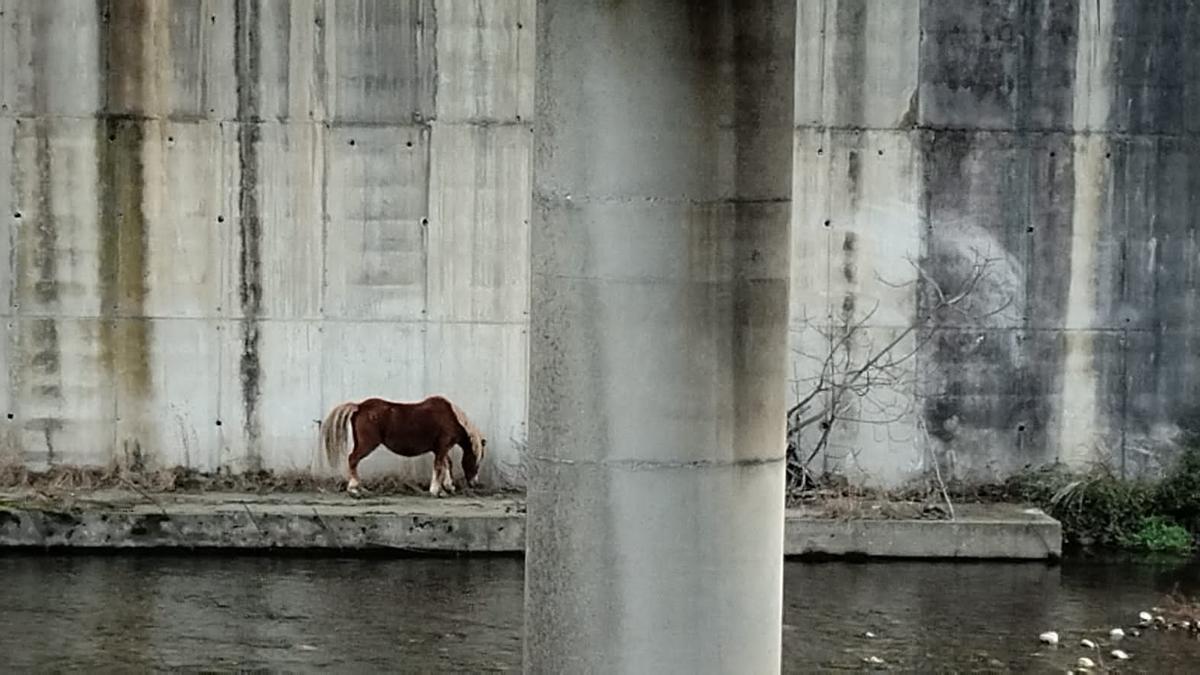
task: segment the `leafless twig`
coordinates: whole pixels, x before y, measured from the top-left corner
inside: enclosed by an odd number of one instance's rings
[[[881,284],[894,289],[917,284],[927,299],[912,322],[902,327],[880,347],[868,340],[869,325],[879,310],[878,302],[867,312],[855,317],[852,308],[844,312],[840,323],[823,327],[814,323],[806,312],[802,312],[802,325],[818,334],[824,343],[823,353],[813,354],[797,349],[797,356],[814,366],[815,373],[797,377],[793,383],[796,402],[787,410],[789,491],[805,490],[812,479],[812,463],[828,447],[833,429],[837,423],[868,424],[892,424],[911,414],[914,396],[906,396],[900,404],[886,404],[871,394],[879,388],[901,389],[914,388],[920,378],[910,364],[936,335],[936,327],[951,315],[964,316],[980,321],[1000,313],[1012,303],[1011,297],[987,310],[968,306],[996,260],[975,252],[966,277],[952,289],[948,289],[915,260],[907,259],[917,273],[913,280],[895,283],[876,276]],[[932,458],[936,479],[953,517],[953,510],[941,474],[939,462]],[[819,422],[820,430],[808,450],[802,452],[805,430]],[[922,424],[926,446],[933,452],[928,433]]]

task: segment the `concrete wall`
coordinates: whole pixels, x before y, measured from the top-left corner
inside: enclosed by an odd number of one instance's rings
[[[307,469],[315,460],[316,421],[336,401],[375,395],[404,400],[439,391],[460,403],[487,432],[493,459],[484,478],[518,480],[526,401],[529,174],[533,4],[526,0],[461,1],[7,0],[0,2],[0,146],[0,195],[8,236],[0,238],[6,339],[0,352],[4,451],[29,464],[126,462],[151,467],[181,464],[202,469]],[[363,464],[364,475],[399,467],[427,479],[429,461],[401,460],[382,450]]]
[[[335,401],[377,394],[404,400],[438,390],[463,403],[489,434],[496,477],[519,482],[526,406],[533,27],[532,0],[313,0],[242,2],[231,0],[0,0],[0,161],[0,201],[9,236],[0,238],[0,285],[8,337],[1,350],[4,451],[26,463],[126,461],[214,468],[308,468],[314,459],[315,421]],[[930,301],[906,255],[947,288],[966,276],[976,250],[995,260],[966,312],[950,316],[891,386],[876,386],[850,423],[837,427],[821,466],[873,483],[896,484],[927,469],[930,448],[960,475],[985,478],[1058,457],[1078,465],[1103,458],[1133,473],[1159,471],[1183,432],[1197,425],[1200,353],[1190,325],[1200,303],[1194,196],[1200,194],[1197,105],[1200,101],[1200,3],[1190,0],[798,0],[793,255],[793,376],[800,391],[838,326],[873,312],[851,358],[859,358],[908,326]],[[404,466],[423,479],[428,461],[403,462],[383,452],[364,463],[364,475]]]
[[[1161,471],[1183,433],[1196,429],[1200,358],[1194,320],[1200,303],[1196,200],[1200,198],[1200,119],[1192,113],[1200,99],[1200,4],[1194,1],[1052,0],[897,0],[801,0],[797,89],[794,350],[808,355],[828,348],[820,327],[858,321],[878,303],[879,310],[865,323],[876,348],[930,307],[932,285],[896,287],[918,277],[910,256],[943,288],[954,288],[968,275],[976,250],[995,260],[963,313],[947,313],[894,386],[881,386],[852,413],[867,421],[837,427],[823,468],[843,471],[865,482],[896,483],[923,471],[935,453],[958,475],[987,478],[1056,459],[1078,466],[1104,460],[1132,474]],[[813,373],[812,360],[799,358],[797,380]]]

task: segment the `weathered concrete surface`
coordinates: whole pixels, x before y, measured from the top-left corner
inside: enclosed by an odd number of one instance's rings
[[[795,3],[791,0],[630,1],[617,3],[538,1],[531,298],[528,512],[524,661],[525,672],[778,672],[781,659],[783,495],[786,392],[788,267]]]
[[[953,294],[981,257],[993,261],[964,310],[940,315],[925,349],[849,408],[815,469],[845,473],[858,483],[893,486],[930,469],[930,456],[938,457],[946,474],[986,481],[1056,459],[1079,469],[1103,460],[1132,475],[1155,475],[1167,465],[1187,432],[1197,430],[1200,357],[1194,325],[1200,304],[1195,206],[1200,157],[1194,104],[1200,99],[1200,72],[1194,55],[1200,43],[1200,1],[1128,2],[1117,0],[812,0],[798,3],[793,310],[794,377],[799,396],[807,392],[841,326],[864,323],[864,330],[838,355],[851,371],[931,306],[933,282]],[[908,340],[896,352],[907,353],[916,343]]]
[[[464,404],[490,436],[485,479],[521,485],[526,432],[535,0],[262,0],[0,0],[0,320],[0,462],[180,465],[201,469],[315,469],[315,420],[335,401],[375,394],[404,399],[439,390]],[[911,323],[929,301],[909,257],[946,287],[960,280],[978,252],[996,260],[972,313],[944,317],[936,336],[893,383],[880,384],[833,430],[831,447],[814,468],[845,473],[858,483],[891,486],[928,470],[931,448],[947,474],[993,481],[1029,463],[1109,461],[1133,475],[1161,472],[1186,432],[1200,428],[1199,262],[1197,241],[1200,74],[1200,3],[1195,0],[802,0],[797,2],[791,254],[792,358],[786,369],[801,396],[838,327],[876,310],[846,354],[858,362]],[[428,474],[428,459],[404,461],[381,452],[364,462],[364,475],[394,471],[416,480]],[[652,138],[641,120],[603,138],[607,149]],[[674,175],[630,167],[637,180],[669,182]],[[680,70],[662,75],[682,83],[711,74]],[[601,57],[624,74],[624,48]],[[570,153],[580,138],[552,141]],[[605,251],[581,246],[578,261]]]
[[[342,495],[209,493],[197,494],[142,494],[126,491],[102,491],[50,498],[30,491],[0,491],[0,547],[61,547],[85,549],[162,548],[395,550],[452,553],[522,553],[525,549],[525,502],[521,496],[435,499],[425,496],[352,499]],[[1044,560],[1061,556],[1061,525],[1040,511],[1016,505],[958,505],[958,520],[878,519],[833,520],[802,509],[787,510],[784,554],[790,556],[866,556],[870,557]]]
[[[121,463],[152,468],[318,470],[315,420],[338,401],[375,395],[404,400],[441,392],[461,404],[488,435],[490,454],[482,478],[498,485],[522,482],[520,450],[525,440],[533,23],[533,0],[271,1],[246,0],[0,0],[0,263],[0,302],[7,338],[0,342],[0,459],[29,465]],[[363,462],[364,476],[388,472],[418,480],[429,474],[429,457],[406,461],[382,451]]]
[[[1008,504],[980,505],[956,505],[955,520],[872,518],[841,520],[823,518],[800,509],[789,510],[785,543],[786,554],[796,556],[823,555],[913,558],[1042,560],[1059,558],[1062,551],[1061,524],[1037,508]]]
[[[353,499],[342,495],[292,494],[266,496],[234,493],[150,494],[121,491],[104,491],[64,498],[49,499],[30,492],[0,493],[0,546],[58,546],[80,548],[117,548],[340,549],[355,550],[386,549],[452,552],[521,552],[524,547],[524,500],[500,497],[439,499],[420,496]]]

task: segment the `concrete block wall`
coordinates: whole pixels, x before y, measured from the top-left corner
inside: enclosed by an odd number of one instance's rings
[[[8,236],[0,238],[6,339],[0,349],[0,407],[4,454],[35,467],[53,463],[108,463],[238,470],[316,468],[316,420],[338,401],[375,395],[406,401],[439,392],[460,403],[487,432],[493,456],[484,478],[503,483],[521,480],[519,448],[525,436],[530,126],[532,99],[532,1],[254,0],[6,0],[0,6],[0,145],[10,156],[0,164],[0,194]],[[389,471],[427,479],[430,460],[402,460],[382,449],[363,464],[364,475]]]
[[[859,482],[894,485],[922,473],[936,455],[953,474],[979,480],[1000,478],[1022,467],[1058,460],[1080,468],[1103,461],[1130,475],[1161,473],[1189,434],[1199,431],[1200,356],[1194,323],[1199,303],[1196,199],[1200,192],[1199,121],[1190,112],[1200,98],[1200,3],[1190,0],[1147,3],[1115,0],[897,0],[801,0],[799,7],[792,349],[799,355],[828,353],[828,329],[869,317],[851,362],[858,364],[929,308],[931,285],[914,285],[920,268],[947,290],[959,287],[979,253],[991,259],[989,270],[962,313],[945,315],[898,381],[878,387],[849,413],[860,420],[835,427],[831,446],[817,468],[846,473]],[[817,367],[810,358],[796,358],[796,384],[802,390]]]
[[[520,483],[526,409],[531,131],[534,46],[532,0],[96,0],[0,0],[0,202],[8,236],[0,238],[0,307],[7,330],[0,350],[0,450],[26,464],[120,462],[216,469],[305,469],[315,466],[316,420],[336,401],[373,395],[406,400],[439,391],[461,402],[490,436],[492,481]],[[1057,458],[1079,466],[1104,459],[1131,473],[1158,473],[1197,422],[1200,357],[1191,325],[1199,304],[1194,196],[1200,192],[1195,104],[1200,98],[1200,2],[1096,0],[797,0],[791,376],[800,392],[838,325],[869,315],[854,360],[899,334],[929,305],[910,259],[947,288],[964,278],[977,250],[994,261],[965,314],[947,318],[895,383],[875,387],[817,464],[865,483],[895,485],[922,473],[936,455],[957,475],[984,479]],[[364,475],[390,470],[425,479],[429,460],[400,460],[381,450],[364,464]]]

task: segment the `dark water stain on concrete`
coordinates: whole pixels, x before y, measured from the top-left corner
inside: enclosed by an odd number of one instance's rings
[[[33,270],[36,276],[33,289],[33,298],[38,305],[45,309],[53,309],[59,299],[58,266],[58,239],[54,211],[54,200],[51,161],[51,147],[48,127],[51,123],[47,120],[35,121],[37,178],[35,199],[39,205],[33,249]],[[33,224],[26,221],[25,226]]]
[[[843,124],[858,125],[865,123],[865,102],[867,43],[867,0],[840,0],[836,3],[835,38],[832,73],[837,84],[837,96],[838,120]]]
[[[961,286],[975,262],[971,247],[991,247],[982,254],[1012,261],[1019,269],[992,272],[1016,277],[1000,280],[1022,290],[1007,318],[986,316],[989,307],[973,307],[973,317],[953,319],[932,343],[925,379],[931,383],[924,407],[925,419],[934,436],[948,442],[963,463],[981,465],[992,460],[998,451],[1006,454],[994,465],[1003,470],[1018,468],[1026,462],[1053,459],[1057,451],[1057,431],[1049,428],[1065,364],[1065,340],[1029,329],[1065,325],[1069,275],[1062,272],[1061,254],[1070,248],[1074,202],[1072,146],[1066,138],[1020,131],[1064,128],[1073,120],[1076,35],[1078,0],[1020,0],[1010,3],[942,3],[927,1],[922,6],[922,29],[931,36],[921,48],[925,124],[967,127],[963,131],[931,130],[921,134],[925,216],[928,220],[922,263],[932,280],[950,293]],[[919,299],[922,314],[931,306],[930,283],[924,283]],[[1019,133],[994,133],[990,128],[1012,129]]]
[[[239,362],[239,370],[248,462],[252,471],[261,465],[261,424],[259,406],[262,373],[259,352],[261,342],[259,321],[262,311],[261,247],[262,233],[259,174],[261,133],[260,68],[261,26],[258,4],[251,0],[238,0],[235,9],[235,59],[237,83],[237,106],[240,179],[239,186],[239,300],[242,312],[242,346]]]
[[[950,330],[931,342],[929,373],[921,376],[932,382],[923,410],[932,433],[953,448],[965,465],[984,465],[999,450],[1008,454],[996,463],[1003,471],[1055,457],[1058,437],[1049,427],[1066,359],[1066,341],[1031,328],[1060,328],[1066,318],[1069,275],[1061,273],[1061,251],[1070,250],[1074,204],[1073,150],[1066,138],[1042,135],[1011,135],[971,129],[960,131],[928,131],[923,134],[924,210],[930,224],[925,236],[923,263],[932,280],[946,292],[960,287],[973,266],[972,246],[992,246],[987,256],[1008,258],[1021,266],[1007,282],[1023,290],[1013,309],[1019,310],[1016,324],[986,316],[989,307],[977,306],[978,317],[955,319]],[[977,110],[970,117],[954,118],[952,107],[938,109],[935,124],[1001,124],[1015,130],[1037,130],[1069,123],[1074,111],[1074,20],[1078,19],[1078,1],[1021,1],[1000,12],[995,6],[924,4],[922,18],[924,28],[940,32],[941,45],[923,48],[923,72],[936,79],[924,84],[944,102],[961,101]],[[918,297],[922,313],[932,306],[928,282]],[[1055,42],[1068,49],[1051,59],[1042,41]],[[969,222],[981,234],[970,234]],[[953,441],[966,431],[962,444]],[[979,444],[980,433],[990,441]]]
[[[105,366],[116,379],[135,393],[148,395],[150,390],[150,341],[151,325],[144,315],[145,301],[148,293],[147,274],[147,227],[143,206],[144,167],[141,156],[144,132],[141,122],[107,117],[100,122],[96,140],[100,203],[100,281],[101,315],[104,319],[101,328],[101,357]]]
[[[148,32],[146,9],[143,2],[100,2],[101,24],[99,43],[106,111],[98,123],[95,140],[97,171],[100,238],[99,249],[99,277],[102,323],[100,328],[101,360],[121,391],[143,398],[149,398],[151,387],[150,347],[152,326],[145,316],[145,304],[148,293],[147,269],[148,241],[144,201],[145,169],[142,158],[142,149],[145,139],[145,121],[118,117],[113,111],[134,108],[142,98],[148,69],[155,66],[146,63],[143,54]]]
[[[43,118],[33,120],[24,125],[25,129],[33,128],[35,173],[31,182],[33,210],[35,217],[18,220],[19,246],[26,252],[20,257],[24,264],[16,270],[16,301],[22,311],[32,310],[40,314],[52,314],[58,310],[60,301],[58,224],[56,220],[56,197],[53,178],[52,147],[53,119]],[[25,357],[21,369],[21,397],[35,409],[54,409],[61,405],[63,386],[61,367],[61,349],[58,319],[39,316],[22,322],[21,351]],[[34,40],[32,89],[34,108],[39,111],[49,111],[51,83],[45,65],[51,62],[51,40]],[[26,431],[40,432],[45,446],[35,450],[26,446],[25,461],[55,463],[55,433],[63,426],[57,419],[27,419],[22,422]],[[34,10],[34,31],[39,34],[48,32],[52,13],[42,6]],[[23,175],[24,162],[14,161],[14,193],[21,194],[30,177]],[[21,156],[14,144],[13,158]],[[13,142],[22,135],[19,126]]]
[[[922,44],[921,49],[921,123],[938,128],[1070,129],[1079,0],[1011,0],[1007,2],[945,2],[938,0],[922,0],[921,15]]]
[[[1113,128],[1133,135],[1111,146],[1113,207],[1101,224],[1101,237],[1121,242],[1120,274],[1111,276],[1100,290],[1122,299],[1105,319],[1110,325],[1125,332],[1125,382],[1114,379],[1126,403],[1124,459],[1130,474],[1155,475],[1168,465],[1176,444],[1195,429],[1200,388],[1200,341],[1194,328],[1200,316],[1200,173],[1200,142],[1194,137],[1200,126],[1194,108],[1200,100],[1200,64],[1195,57],[1200,44],[1200,1],[1177,0],[1151,3],[1117,3],[1110,76],[1114,82],[1108,123]],[[1174,427],[1183,433],[1174,439],[1160,430]]]

